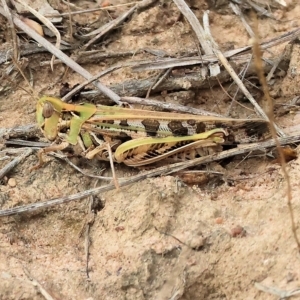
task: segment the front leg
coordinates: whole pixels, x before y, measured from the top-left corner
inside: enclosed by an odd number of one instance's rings
[[[38,156],[39,160],[38,164],[37,164],[30,169],[30,171],[36,170],[37,169],[41,167],[45,162],[43,158],[43,155],[49,153],[49,152],[53,152],[61,150],[63,150],[69,146],[69,143],[67,142],[63,142],[59,144],[55,144],[45,148],[39,150],[38,152]]]

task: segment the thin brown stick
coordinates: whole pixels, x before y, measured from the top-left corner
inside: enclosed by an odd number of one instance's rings
[[[266,112],[270,121],[270,125],[269,126],[272,136],[275,141],[277,150],[279,155],[281,166],[287,186],[287,203],[289,211],[291,222],[292,232],[298,248],[299,253],[300,251],[300,241],[297,234],[297,227],[295,223],[295,219],[294,214],[292,203],[292,190],[289,175],[287,171],[287,166],[284,154],[279,141],[276,134],[276,126],[274,121],[273,104],[273,100],[271,99],[266,79],[264,75],[262,59],[261,58],[261,52],[258,41],[258,23],[255,15],[254,14],[255,20],[255,34],[256,38],[253,41],[253,47],[254,59],[259,79],[262,86],[265,98],[263,103]]]
[[[89,236],[91,228],[94,222],[95,218],[95,211],[93,210],[94,204],[94,196],[90,196],[89,202],[88,215],[88,219],[86,223],[85,238],[84,236],[85,241],[84,245],[85,251],[86,273],[87,278],[89,278],[89,250],[91,242],[90,241],[90,236]],[[98,182],[98,180],[97,179],[94,186],[95,188]]]
[[[146,94],[145,98],[148,98],[150,95],[152,89],[154,89],[154,87],[157,83],[160,77],[165,73],[167,73],[163,70],[159,72],[159,73],[155,78],[154,82],[150,85]],[[167,71],[170,70],[169,68]]]
[[[153,90],[156,89],[169,74],[173,69],[174,68],[170,68],[168,69],[164,72],[162,72],[162,75],[158,81],[157,79],[157,82],[153,85],[151,89]]]
[[[106,145],[106,146],[109,156],[109,160],[112,173],[113,179],[114,184],[117,190],[121,189],[120,188],[120,187],[117,176],[116,175],[114,166],[113,155],[111,148],[108,142]]]

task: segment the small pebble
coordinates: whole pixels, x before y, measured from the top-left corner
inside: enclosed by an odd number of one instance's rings
[[[10,178],[7,183],[10,187],[15,187],[17,183],[16,182],[15,178]]]
[[[219,217],[215,219],[216,224],[223,224],[224,220],[223,222],[223,218]]]
[[[242,226],[238,225],[237,226],[231,229],[231,233],[232,237],[245,237],[246,235],[246,231]]]

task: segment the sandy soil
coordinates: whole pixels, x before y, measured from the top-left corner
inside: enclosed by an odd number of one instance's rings
[[[226,175],[212,179],[201,185],[188,185],[175,177],[167,176],[145,180],[124,188],[99,195],[94,199],[97,204],[93,214],[89,213],[89,199],[11,217],[0,219],[0,299],[46,299],[34,282],[38,282],[54,299],[259,299],[278,299],[279,297],[257,290],[255,283],[289,292],[300,287],[300,269],[299,252],[291,230],[291,221],[286,198],[286,186],[280,166],[274,163],[274,159],[263,155],[243,160],[239,158],[203,167],[207,170],[220,170]],[[172,55],[198,49],[193,32],[174,4],[165,0],[136,14],[96,47],[105,51],[136,51],[143,48],[160,49]],[[30,168],[38,161],[34,152],[0,181],[0,203],[1,209],[73,194],[102,184],[77,172],[63,162],[51,157],[44,168],[29,173]],[[223,51],[248,45],[249,37],[240,20],[228,7],[227,0],[210,6],[204,1],[189,1],[194,12],[201,21],[203,10],[210,8],[210,19],[212,34]],[[28,88],[21,78],[17,77],[18,85],[3,79],[0,97],[0,129],[35,123],[35,100],[20,87]],[[51,56],[45,53],[27,57],[25,75],[33,74],[35,92],[57,95],[62,82],[81,83],[84,79],[70,71],[62,78],[67,68],[59,64],[51,71],[50,67],[39,67],[39,61],[49,61]],[[279,108],[299,94],[299,45],[295,44],[292,49],[289,69],[280,76],[275,76],[270,83],[271,94]],[[278,36],[300,26],[298,1],[287,1],[287,8],[271,9],[278,20],[259,16],[259,32],[262,40]],[[225,114],[231,103],[220,87],[212,87],[205,90],[196,90],[188,105]],[[295,222],[298,230],[300,213],[299,184],[300,169],[299,158],[288,163],[287,168],[291,181]],[[158,71],[133,73],[130,68],[123,68],[102,78],[102,82],[108,86],[131,79],[139,79],[157,75]],[[146,52],[125,58],[114,58],[83,66],[94,74],[118,62],[128,62],[140,59],[153,59],[152,55]],[[108,14],[104,12],[91,14],[88,20],[80,15],[73,18],[79,27],[98,19],[103,22],[116,17],[127,10],[123,7]],[[297,111],[281,114],[277,109],[276,122],[287,131],[291,128],[297,128],[299,117]],[[77,161],[83,169],[96,173],[105,165],[104,175],[110,174],[109,165],[98,161],[86,162]],[[4,18],[0,17],[1,50],[9,48]],[[233,102],[230,115],[237,117],[252,114]],[[140,172],[120,165],[116,169],[118,176],[125,177]],[[170,91],[152,98],[182,103]],[[266,55],[276,57],[282,53],[285,44],[271,49]],[[76,1],[84,8],[93,8],[99,4],[88,1]],[[57,9],[67,11],[66,6],[53,1],[52,5]],[[8,160],[0,160],[0,169],[7,164]],[[257,87],[253,91],[257,97],[261,94]],[[251,108],[250,104],[241,98],[243,105]],[[88,259],[86,254],[88,242],[90,244]],[[8,66],[2,65],[2,72]]]

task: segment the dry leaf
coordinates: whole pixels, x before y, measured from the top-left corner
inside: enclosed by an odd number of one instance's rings
[[[36,31],[39,35],[44,36],[44,33],[41,25],[35,21],[32,20],[24,17],[23,19],[22,17],[22,21],[31,28]]]

